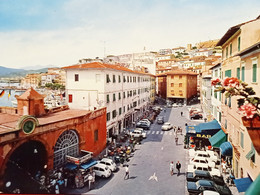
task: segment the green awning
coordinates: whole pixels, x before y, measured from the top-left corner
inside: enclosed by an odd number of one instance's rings
[[[209,139],[209,141],[211,144],[211,146],[216,147],[220,147],[221,144],[227,141],[227,137],[223,130],[222,129],[220,130],[214,135]]]
[[[246,195],[259,195],[260,193],[260,186],[259,188],[260,182],[260,175],[259,175],[254,182],[250,185],[245,194]]]

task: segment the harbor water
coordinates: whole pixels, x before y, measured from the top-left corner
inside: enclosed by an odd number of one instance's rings
[[[3,96],[1,97],[0,98],[0,107],[14,107],[12,101],[16,101],[15,95],[21,95],[22,93],[22,91],[16,91],[12,89],[9,90],[9,89],[0,89],[0,93],[4,90],[5,91]],[[0,88],[3,87],[19,87],[20,84],[18,83],[0,83]],[[10,97],[8,98],[9,93],[10,93]]]

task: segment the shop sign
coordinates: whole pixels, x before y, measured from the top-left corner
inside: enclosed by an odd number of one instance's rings
[[[200,134],[196,134],[196,137],[206,138],[210,138],[212,136],[210,135]]]

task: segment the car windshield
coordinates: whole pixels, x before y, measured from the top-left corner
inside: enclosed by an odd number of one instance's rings
[[[169,126],[170,126],[170,123],[164,123],[164,125]]]

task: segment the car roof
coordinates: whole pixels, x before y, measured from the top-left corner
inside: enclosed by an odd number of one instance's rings
[[[194,174],[196,175],[205,176],[210,176],[210,173],[207,171],[199,170],[195,170]]]
[[[194,166],[196,166],[196,169],[198,167],[208,168],[208,164],[202,163],[196,163]],[[198,166],[195,165],[197,164]]]
[[[172,124],[170,122],[166,122],[163,124]]]
[[[199,160],[207,160],[207,158],[206,157],[196,156],[192,159],[196,160],[194,159]]]
[[[105,168],[108,166],[101,163],[96,163],[98,164],[94,165],[94,167]]]
[[[200,180],[198,181],[199,185],[204,186],[212,186],[213,185],[212,181],[208,180]]]
[[[106,162],[113,162],[113,160],[108,158],[104,158],[102,159],[101,160],[101,161]]]

